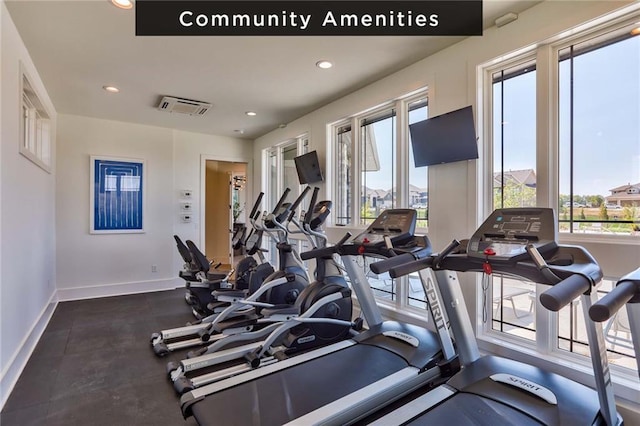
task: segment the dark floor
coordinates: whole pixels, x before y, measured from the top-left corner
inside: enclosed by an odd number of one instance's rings
[[[155,356],[150,345],[150,334],[161,329],[180,326],[193,318],[183,297],[184,289],[179,290],[59,303],[50,322],[20,377],[0,415],[0,424],[4,426],[19,425],[196,425],[193,419],[183,420],[179,406],[179,399],[165,374],[165,366],[168,361],[181,359],[179,352],[162,359]]]

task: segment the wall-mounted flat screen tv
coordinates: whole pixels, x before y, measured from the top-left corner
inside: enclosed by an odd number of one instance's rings
[[[323,181],[323,177],[316,150],[310,152],[294,158],[294,160],[299,179],[301,185],[314,183]]]
[[[424,120],[413,124],[409,126],[415,163],[416,167],[428,166],[438,164],[442,164],[478,158],[477,142],[472,107],[468,106],[464,108]]]

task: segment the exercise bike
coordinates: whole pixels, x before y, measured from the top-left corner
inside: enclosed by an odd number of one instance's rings
[[[178,250],[185,263],[182,270],[179,272],[179,276],[185,280],[185,300],[192,308],[192,312],[195,317],[199,319],[211,314],[207,306],[210,300],[210,295],[212,291],[231,287],[229,280],[234,270],[223,272],[218,270],[220,263],[213,267],[214,272],[210,272],[212,264],[191,240],[187,240],[185,245],[177,235],[174,236]]]

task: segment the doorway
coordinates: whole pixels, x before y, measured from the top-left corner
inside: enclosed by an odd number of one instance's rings
[[[245,226],[247,194],[246,186],[247,176],[247,163],[212,160],[206,160],[204,182],[205,189],[204,212],[204,240],[205,254],[214,265],[220,263],[228,269],[234,264],[232,242],[234,230],[241,226]]]

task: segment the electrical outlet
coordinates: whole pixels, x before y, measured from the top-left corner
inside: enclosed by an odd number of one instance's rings
[[[157,265],[151,265],[151,271],[152,273],[156,273],[157,271]]]

